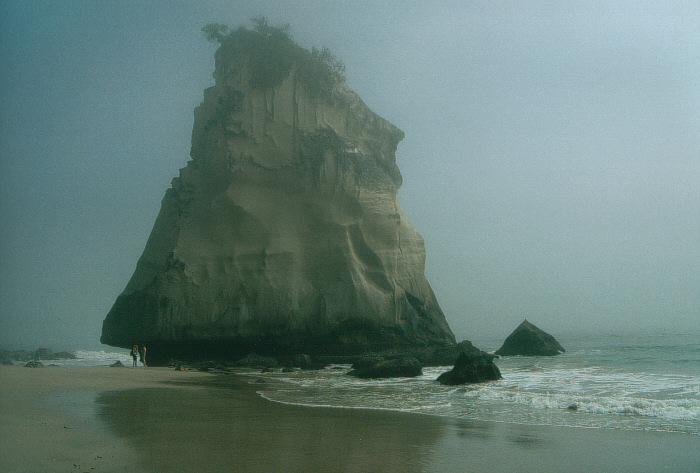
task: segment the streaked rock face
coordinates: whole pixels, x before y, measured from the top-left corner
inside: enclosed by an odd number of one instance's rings
[[[160,213],[132,278],[103,322],[102,343],[128,348],[139,341],[149,346],[149,357],[196,352],[221,355],[253,352],[353,353],[406,346],[424,346],[454,343],[454,337],[424,275],[425,250],[421,235],[410,225],[396,199],[402,177],[395,162],[395,150],[404,133],[371,111],[352,91],[340,84],[323,93],[311,93],[293,64],[289,73],[272,87],[251,87],[250,52],[233,40],[217,50],[216,85],[205,91],[203,103],[195,110],[191,160],[165,194]]]

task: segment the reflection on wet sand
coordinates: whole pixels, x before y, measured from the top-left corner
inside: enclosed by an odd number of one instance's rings
[[[116,434],[129,440],[141,454],[144,468],[162,471],[296,471],[313,472],[346,471],[423,472],[435,442],[441,436],[444,425],[439,419],[393,412],[345,409],[305,408],[271,403],[255,395],[252,387],[239,381],[223,379],[213,382],[225,389],[182,389],[154,388],[102,393],[97,400],[100,416]]]
[[[678,472],[698,471],[697,435],[558,427],[451,419],[390,411],[299,407],[270,402],[255,394],[255,386],[235,376],[215,377],[176,389],[162,387],[100,393],[97,399],[99,417],[113,433],[126,440],[138,453],[143,471],[198,472],[240,471],[245,472],[462,472],[479,473],[559,471],[569,473],[581,473],[593,471],[642,472],[664,471],[669,464]]]

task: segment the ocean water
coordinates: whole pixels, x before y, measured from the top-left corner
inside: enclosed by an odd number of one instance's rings
[[[372,380],[363,380],[347,376],[348,365],[334,365],[318,371],[305,371],[261,373],[257,370],[243,371],[245,376],[281,381],[259,389],[260,395],[272,401],[294,405],[395,410],[447,417],[522,424],[678,432],[700,436],[700,337],[689,334],[676,335],[622,336],[599,336],[576,338],[559,337],[567,353],[554,357],[505,357],[495,360],[503,376],[503,380],[475,385],[441,386],[435,379],[452,366],[425,368],[421,377]],[[56,360],[40,360],[45,364],[77,367],[104,366],[119,361],[130,367],[132,361],[129,352],[77,350],[76,359]],[[500,341],[480,347],[492,351],[499,347]]]
[[[80,367],[107,366],[119,361],[126,366],[132,366],[132,359],[129,355],[129,351],[117,352],[109,351],[81,350],[77,350],[72,353],[77,357],[74,359],[40,360],[39,361],[45,365],[53,365],[71,367]],[[16,364],[24,364],[24,362],[13,362]]]
[[[503,376],[502,380],[483,384],[459,386],[441,386],[435,378],[452,367],[426,368],[422,377],[374,380],[361,380],[346,375],[349,366],[337,365],[318,371],[305,371],[261,373],[251,371],[246,375],[280,381],[258,391],[260,395],[272,401],[294,405],[396,410],[448,417],[507,423],[650,431],[680,432],[700,436],[700,337],[690,335],[656,336],[614,336],[560,339],[567,352],[557,357],[506,357],[495,360]]]

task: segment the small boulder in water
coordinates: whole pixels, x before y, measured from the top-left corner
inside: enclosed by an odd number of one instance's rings
[[[502,346],[495,354],[501,356],[554,356],[566,351],[553,336],[543,331],[526,320],[525,320],[507,337]]]
[[[44,366],[41,362],[37,361],[29,361],[24,365],[25,367],[34,368],[43,368]]]
[[[274,358],[251,353],[245,357],[236,361],[234,365],[240,366],[259,369],[268,368],[279,368],[279,362]]]
[[[462,352],[457,359],[453,369],[440,375],[437,380],[442,384],[447,385],[455,385],[471,383],[477,383],[501,379],[502,377],[500,371],[493,361],[493,357],[486,354],[473,353],[469,354]]]
[[[428,358],[421,360],[425,366],[445,366],[452,365],[462,352],[464,352],[468,355],[479,355],[492,358],[491,359],[495,358],[494,356],[483,351],[476,347],[469,340],[465,340],[455,345],[449,345],[433,349]]]
[[[113,367],[125,367],[125,365],[120,362],[122,361],[117,360],[117,361],[110,365],[108,366]]]

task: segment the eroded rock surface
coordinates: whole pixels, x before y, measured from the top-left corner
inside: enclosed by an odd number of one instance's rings
[[[403,132],[371,111],[356,94],[342,84],[319,90],[308,86],[309,78],[295,62],[276,82],[260,84],[259,71],[250,39],[267,40],[248,35],[225,40],[216,54],[215,85],[205,91],[203,103],[195,110],[190,161],[168,189],[146,247],[129,282],[103,322],[102,343],[127,348],[138,342],[148,345],[150,359],[235,356],[254,350],[261,354],[298,353],[360,353],[397,347],[450,345],[456,342],[424,274],[425,252],[422,238],[408,221],[396,198],[401,179],[394,155]],[[305,51],[291,43],[297,56]]]

